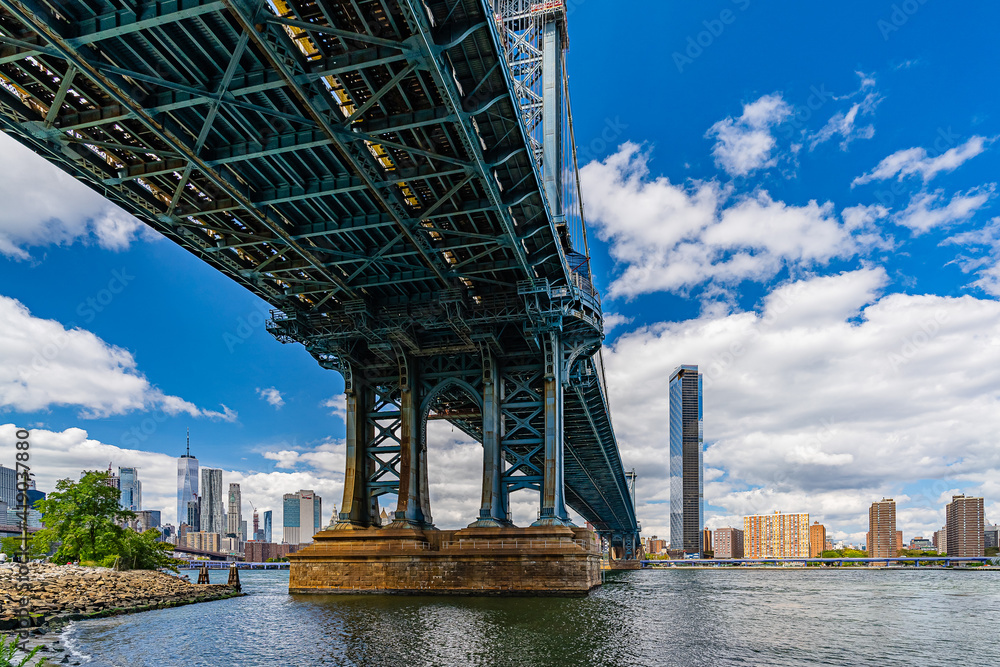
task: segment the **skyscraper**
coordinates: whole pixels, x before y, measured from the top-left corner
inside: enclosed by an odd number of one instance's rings
[[[263,529],[264,537],[264,541],[269,543],[272,542],[272,510],[268,510],[264,512],[264,525]]]
[[[289,544],[304,544],[312,541],[313,535],[320,530],[322,511],[321,498],[310,490],[301,490],[296,494],[284,494],[283,499],[283,541]]]
[[[948,555],[963,557],[982,557],[984,553],[984,499],[980,497],[967,497],[962,495],[952,497],[952,502],[946,506],[946,523]]]
[[[702,459],[703,425],[702,396],[702,378],[696,365],[683,365],[674,370],[669,380],[669,398],[670,496],[670,536],[671,548],[689,553],[699,553],[703,550],[702,539],[703,514]]]
[[[893,558],[897,556],[897,544],[895,506],[894,500],[883,498],[881,502],[876,502],[871,505],[869,512],[868,555],[872,558]]]
[[[230,483],[229,485],[227,523],[226,535],[231,535],[242,536],[242,531],[241,527],[242,519],[242,506],[240,485],[237,483]]]
[[[137,511],[141,510],[141,483],[138,478],[138,472],[137,468],[131,467],[119,467],[120,495],[120,504],[123,509],[127,509],[133,511]]]
[[[222,469],[202,468],[200,484],[201,488],[201,500],[200,525],[201,531],[209,533],[225,533],[224,516],[224,502],[222,488]]]
[[[177,524],[186,523],[190,524],[188,512],[188,503],[193,502],[197,503],[198,495],[198,484],[199,464],[197,459],[190,454],[190,439],[188,430],[186,454],[179,457],[177,475]],[[197,531],[198,527],[193,529]]]
[[[825,549],[826,539],[826,533],[825,526],[818,523],[817,520],[810,528],[810,557],[820,557]]]
[[[0,465],[0,502],[6,503],[10,511],[14,511],[17,506],[16,498],[17,474],[15,468],[8,468]]]

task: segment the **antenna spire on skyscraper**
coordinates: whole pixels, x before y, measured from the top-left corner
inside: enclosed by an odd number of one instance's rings
[[[191,429],[187,428],[187,456],[190,457],[190,430]]]

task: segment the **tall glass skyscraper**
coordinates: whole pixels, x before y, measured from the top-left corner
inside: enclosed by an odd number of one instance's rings
[[[177,486],[177,524],[186,523],[193,527],[188,511],[189,503],[194,503],[197,507],[198,489],[199,461],[190,454],[190,439],[188,433],[186,454],[178,458]],[[200,517],[196,523],[200,524]]]
[[[137,468],[131,467],[119,467],[120,493],[120,504],[123,509],[127,509],[133,511],[137,511],[141,510],[141,483],[138,478],[138,472]]]
[[[264,541],[268,543],[272,542],[272,510],[268,510],[264,512],[264,525],[263,529],[264,533]]]
[[[224,522],[224,500],[222,488],[222,469],[201,468],[201,525],[201,531],[221,534],[225,532],[226,526]]]
[[[297,494],[284,494],[283,499],[283,541],[288,544],[303,544],[311,542],[314,534],[321,529],[322,499],[311,490],[300,490]]]
[[[242,525],[242,506],[240,485],[237,483],[230,483],[229,487],[227,521],[226,535],[239,536],[243,536]]]
[[[709,545],[702,545],[703,513],[702,455],[703,443],[702,378],[697,365],[683,365],[674,370],[669,380],[670,462],[670,537],[671,549],[682,550],[686,553],[700,553]]]

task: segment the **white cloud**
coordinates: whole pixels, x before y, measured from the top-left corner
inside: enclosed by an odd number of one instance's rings
[[[780,93],[766,95],[751,103],[744,105],[742,115],[738,118],[728,117],[713,124],[706,134],[706,138],[715,138],[712,153],[718,166],[731,176],[744,176],[760,169],[776,165],[776,161],[771,154],[776,142],[770,130],[790,116],[792,109],[782,98]]]
[[[974,157],[982,153],[994,139],[980,136],[973,136],[964,143],[933,157],[929,156],[927,150],[921,147],[917,147],[901,150],[886,157],[871,171],[854,179],[851,187],[877,180],[887,180],[895,177],[900,181],[909,176],[919,175],[926,184],[939,173],[952,171]]]
[[[320,406],[330,408],[330,414],[346,421],[347,412],[346,405],[346,394],[338,394],[322,402]]]
[[[941,245],[957,245],[962,247],[964,251],[974,253],[973,256],[959,255],[955,261],[965,273],[975,272],[979,278],[970,285],[982,290],[986,293],[1000,298],[1000,218],[995,218],[983,227],[954,235],[942,241]]]
[[[138,369],[134,358],[127,350],[107,343],[92,333],[79,328],[66,328],[58,322],[34,317],[20,301],[0,295],[0,409],[34,412],[57,406],[77,406],[83,418],[105,417],[140,410],[160,410],[169,415],[183,414],[234,421],[237,414],[224,406],[221,412],[204,410],[181,398],[165,394],[151,383]]]
[[[662,177],[650,178],[646,157],[635,144],[627,143],[602,162],[592,162],[580,170],[589,218],[603,240],[609,243],[611,256],[624,267],[623,273],[610,284],[609,297],[630,297],[654,291],[684,289],[710,281],[718,286],[733,285],[741,281],[770,279],[784,267],[803,269],[823,265],[835,258],[846,258],[888,245],[879,235],[873,223],[887,213],[881,207],[847,209],[844,221],[839,219],[831,203],[810,202],[800,207],[773,200],[765,190],[735,197],[733,190],[714,182],[694,182],[679,186]]]
[[[51,492],[60,478],[78,479],[83,470],[106,470],[110,462],[115,473],[119,467],[137,467],[142,485],[142,509],[161,510],[161,522],[176,525],[176,482],[177,458],[165,454],[115,446],[90,438],[87,431],[79,428],[69,428],[61,432],[32,427],[30,433],[32,470],[35,474],[37,489]],[[282,510],[282,495],[304,489],[312,489],[323,498],[323,527],[328,523],[335,503],[339,506],[343,490],[343,471],[317,472],[311,470],[258,472],[229,470],[223,467],[223,489],[230,483],[240,483],[244,517],[252,525],[251,502],[260,512],[261,522],[265,510],[273,510],[273,539],[281,542]],[[14,424],[0,424],[0,441],[12,442],[16,428]],[[221,467],[202,457],[200,461],[202,467]]]
[[[267,388],[257,388],[256,393],[269,404],[279,410],[284,404],[284,400],[280,392],[275,387],[271,387]]]
[[[28,248],[51,245],[67,245],[79,240],[88,243],[94,241],[103,248],[122,251],[138,236],[155,239],[156,234],[138,220],[110,203],[100,195],[6,135],[0,132],[0,202],[0,254],[20,260],[29,258]]]
[[[639,468],[639,514],[646,533],[668,535],[668,448],[664,425],[668,419],[667,380],[672,369],[682,363],[698,363],[704,375],[705,467],[719,470],[705,486],[706,502],[723,508],[724,518],[759,511],[807,511],[845,535],[863,533],[867,506],[874,499],[901,493],[903,486],[918,480],[947,480],[947,486],[980,495],[1000,473],[1000,301],[982,299],[882,293],[888,280],[883,269],[869,269],[789,283],[771,292],[758,312],[714,314],[686,322],[654,324],[623,335],[603,355],[623,463]],[[908,506],[919,510],[900,529],[920,533],[939,528],[942,505],[927,497]]]
[[[984,187],[974,188],[964,193],[957,193],[945,204],[937,204],[943,197],[943,191],[929,192],[920,192],[912,197],[907,208],[893,215],[892,219],[896,224],[910,228],[917,235],[938,227],[943,227],[968,220],[994,196],[994,185]]]
[[[837,112],[830,118],[824,127],[811,137],[810,150],[814,150],[819,145],[838,135],[842,138],[840,145],[841,150],[846,150],[850,143],[857,139],[871,139],[875,133],[874,126],[870,124],[860,127],[856,126],[857,117],[862,108],[862,103],[856,103],[846,112]]]
[[[635,319],[618,313],[605,313],[603,318],[604,324],[604,331],[608,332],[617,327],[631,323]]]

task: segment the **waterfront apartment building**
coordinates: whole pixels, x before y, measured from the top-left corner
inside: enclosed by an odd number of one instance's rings
[[[248,542],[244,545],[244,560],[247,562],[266,562],[271,559],[275,559],[282,558],[298,550],[299,544],[278,544],[252,541]]]
[[[186,522],[190,525],[196,525],[191,522],[189,513],[189,503],[194,503],[197,511],[197,505],[199,489],[198,485],[199,467],[198,459],[190,455],[190,439],[188,433],[186,454],[178,458],[177,475],[177,520],[178,524]]]
[[[971,557],[982,557],[984,553],[984,499],[980,497],[967,497],[962,495],[952,497],[952,502],[946,506],[946,525],[948,552],[948,556]]]
[[[221,543],[222,537],[219,533],[202,531],[193,532],[188,530],[184,538],[186,547],[190,549],[195,549],[205,551],[221,552]]]
[[[897,543],[901,541],[901,537],[897,538],[895,506],[894,499],[883,499],[872,504],[869,511],[869,529],[867,539],[867,549],[869,557],[876,558],[890,558],[898,556]]]
[[[242,506],[240,485],[237,483],[230,483],[228,497],[227,525],[226,534],[241,537],[243,532],[241,527],[242,521]]]
[[[141,482],[138,477],[138,469],[134,467],[119,467],[119,474],[120,504],[123,509],[134,511],[141,511]]]
[[[702,544],[703,552],[713,550],[713,532],[707,528],[702,530]]]
[[[670,515],[670,549],[692,553],[700,553],[711,545],[703,544],[703,491],[702,468],[703,431],[702,378],[697,365],[682,365],[674,370],[669,379]]]
[[[749,516],[744,518],[744,553],[746,558],[800,558],[809,556],[809,538],[810,532],[809,517],[808,513],[799,513],[783,514],[777,511],[772,514]]]
[[[809,536],[810,542],[810,546],[809,551],[810,557],[820,557],[825,549],[826,541],[826,531],[825,526],[816,521],[810,528],[810,532]]]
[[[665,553],[668,547],[667,540],[661,539],[654,535],[648,541],[646,548],[648,554],[658,554]]]
[[[948,554],[947,543],[947,526],[943,526],[939,531],[935,531],[933,535],[932,541],[937,552],[943,554]]]
[[[744,557],[744,531],[742,530],[730,527],[716,529],[713,533],[714,540],[713,544],[714,558],[740,558]]]
[[[984,548],[996,548],[1000,547],[1000,525],[986,525],[984,528]]]
[[[203,532],[224,534],[226,527],[224,520],[224,503],[222,487],[222,469],[202,468],[200,484],[201,488],[200,527]]]
[[[314,534],[320,530],[322,511],[322,499],[311,490],[301,490],[294,494],[284,494],[283,499],[283,541],[288,544],[305,544],[311,542]]]

